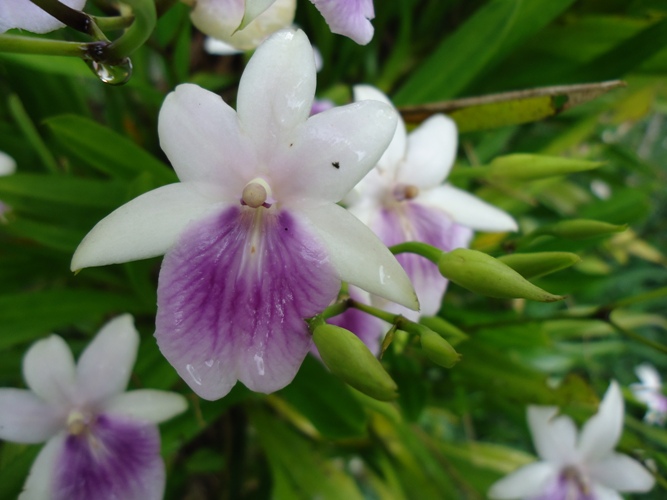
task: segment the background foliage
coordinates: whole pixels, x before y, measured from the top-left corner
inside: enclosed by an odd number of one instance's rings
[[[163,426],[163,451],[168,467],[167,498],[415,498],[484,498],[490,483],[533,458],[525,417],[526,404],[555,404],[580,423],[596,411],[598,401],[612,377],[625,386],[636,381],[632,368],[644,360],[664,371],[666,362],[664,298],[667,294],[665,189],[667,140],[665,76],[667,72],[667,0],[398,0],[376,3],[375,37],[367,48],[330,32],[314,7],[304,0],[298,4],[297,21],[320,51],[326,64],[318,76],[318,95],[344,104],[354,83],[372,83],[388,93],[398,105],[411,105],[539,86],[595,82],[623,77],[628,86],[541,122],[462,133],[453,182],[510,211],[522,225],[519,234],[477,235],[473,247],[500,256],[513,252],[564,251],[577,253],[582,260],[571,268],[532,281],[547,290],[568,296],[564,302],[549,304],[487,299],[451,284],[439,315],[468,335],[456,346],[464,359],[450,371],[432,364],[414,343],[399,335],[382,360],[401,390],[397,403],[379,403],[356,392],[335,378],[315,359],[307,359],[293,384],[271,396],[255,395],[239,385],[221,401],[207,402],[195,397],[157,350],[153,334],[159,259],[85,270],[75,276],[69,270],[70,256],[87,231],[111,210],[141,193],[176,180],[157,142],[156,118],[163,97],[179,83],[196,82],[233,102],[240,75],[248,56],[216,57],[202,51],[203,36],[191,26],[186,5],[178,4],[163,16],[149,42],[133,56],[134,75],[125,87],[103,86],[79,59],[0,53],[0,148],[18,160],[18,174],[0,179],[0,199],[14,208],[0,228],[0,386],[21,387],[20,362],[27,345],[51,332],[62,334],[79,351],[107,318],[123,312],[133,313],[143,337],[132,386],[178,390],[189,396],[190,411]],[[525,183],[469,174],[471,167],[486,165],[499,156],[520,152],[602,161],[600,169]],[[626,391],[626,426],[619,450],[654,463],[660,484],[645,498],[664,498],[667,485],[667,431],[642,423],[644,408]],[[0,443],[0,498],[14,498],[18,493],[39,447]],[[536,228],[576,217],[629,225],[624,232],[579,240],[527,236]],[[64,29],[54,36],[77,37]]]

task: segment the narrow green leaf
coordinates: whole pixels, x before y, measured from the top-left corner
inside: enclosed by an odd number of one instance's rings
[[[175,173],[170,168],[130,140],[103,126],[91,120],[76,115],[63,115],[48,119],[44,122],[60,143],[73,155],[92,167],[111,176],[126,179],[131,179],[144,172],[148,172],[163,183],[168,183],[177,181]]]
[[[443,41],[432,54],[413,74],[394,96],[394,100],[397,104],[420,103],[457,96],[472,82],[486,70],[498,62],[523,40],[537,32],[565,10],[575,0],[493,0],[482,7],[454,33]]]

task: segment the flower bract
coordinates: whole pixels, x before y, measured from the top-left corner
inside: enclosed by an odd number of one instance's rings
[[[161,499],[165,484],[164,464],[160,456],[160,436],[156,425],[186,410],[186,400],[179,394],[146,389],[124,392],[136,357],[139,339],[130,315],[115,318],[105,325],[75,363],[68,347],[61,337],[53,335],[36,343],[28,350],[23,361],[23,375],[30,390],[0,388],[0,439],[22,443],[47,442],[33,464],[21,499],[41,499],[72,500],[121,498],[130,500]]]
[[[195,392],[207,400],[225,396],[238,379],[254,391],[269,393],[290,383],[310,347],[311,337],[304,319],[318,314],[336,298],[343,280],[415,310],[419,304],[405,271],[378,238],[337,202],[375,165],[394,133],[396,113],[383,102],[365,101],[329,110],[309,118],[315,90],[315,70],[311,47],[303,31],[280,31],[267,40],[253,55],[241,79],[236,112],[218,96],[193,85],[182,85],[167,97],[159,116],[159,139],[181,182],[150,191],[123,206],[98,223],[79,246],[72,260],[72,269],[130,261],[166,253],[159,276],[156,338],[161,351]]]
[[[408,241],[421,241],[446,251],[468,246],[474,230],[494,231],[508,231],[517,229],[514,219],[503,211],[445,182],[456,156],[457,134],[455,123],[444,115],[434,115],[408,135],[404,123],[400,120],[391,143],[375,167],[346,199],[349,210],[372,229],[386,245],[390,246]],[[421,305],[421,315],[435,315],[439,309],[447,283],[440,275],[436,265],[425,258],[414,254],[400,254],[398,258],[413,282]],[[373,87],[363,85],[354,88],[355,100],[372,99],[391,104],[386,96]],[[396,310],[414,320],[416,315],[402,309]]]
[[[639,463],[626,455],[614,451],[622,433],[624,406],[620,388],[613,380],[600,405],[598,413],[589,419],[578,434],[574,422],[568,416],[558,415],[558,407],[529,406],[527,414],[529,426],[540,461],[526,465],[492,485],[488,496],[493,499],[596,500],[621,500],[620,492],[645,492],[650,490],[655,482],[653,476]]]
[[[28,0],[3,0],[0,3],[0,34],[10,29],[17,28],[36,33],[46,33],[64,27],[65,25],[50,15]],[[78,10],[82,9],[85,4],[85,0],[59,0],[64,4],[74,9]]]

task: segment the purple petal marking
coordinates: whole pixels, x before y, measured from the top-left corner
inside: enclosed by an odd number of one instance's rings
[[[571,466],[562,470],[557,479],[548,486],[542,494],[530,498],[530,500],[596,500],[596,496],[593,492],[590,484],[584,484],[585,478],[581,477],[581,472]]]
[[[408,241],[417,241],[426,243],[446,251],[450,251],[456,248],[468,247],[473,234],[471,229],[454,223],[445,212],[410,201],[404,201],[390,208],[383,208],[377,218],[371,223],[371,227],[386,245],[390,246]],[[397,259],[406,271],[412,282],[420,302],[422,315],[434,315],[438,312],[448,281],[441,276],[436,265],[425,258],[414,254],[405,253],[397,255]]]
[[[373,354],[377,356],[380,352],[381,338],[384,332],[382,320],[358,310],[351,308],[339,315],[327,320],[328,323],[342,327],[354,333],[360,338]],[[349,294],[352,299],[364,303],[369,303],[369,298],[367,293],[361,291],[353,286],[349,286]],[[313,344],[312,352],[319,357],[317,349]]]
[[[99,415],[82,434],[68,436],[56,461],[54,476],[53,498],[57,500],[110,500],[114,499],[137,500],[158,500],[162,498],[165,481],[164,465],[160,456],[160,438],[157,426],[115,416]]]
[[[195,392],[202,398],[213,400],[225,396],[238,380],[254,391],[269,393],[279,389],[291,382],[310,347],[311,339],[304,319],[321,312],[337,295],[340,285],[326,252],[304,220],[287,211],[275,213],[264,208],[228,207],[222,212],[191,225],[165,257],[159,277],[156,339],[161,351]]]
[[[310,0],[322,14],[333,33],[341,34],[350,38],[361,45],[365,45],[371,41],[375,30],[369,20],[374,18],[374,9],[372,0]]]

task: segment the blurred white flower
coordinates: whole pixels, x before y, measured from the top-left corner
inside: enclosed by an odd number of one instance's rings
[[[0,438],[19,443],[36,443],[48,441],[34,462],[21,498],[26,500],[53,499],[127,499],[158,500],[162,498],[165,484],[164,464],[160,455],[160,436],[156,424],[183,412],[188,407],[184,397],[175,393],[146,389],[124,392],[130,377],[137,353],[139,338],[130,315],[123,315],[107,323],[84,351],[75,365],[71,352],[61,336],[53,335],[36,343],[28,350],[23,361],[23,375],[30,390],[0,388]]]
[[[632,384],[630,388],[635,398],[643,403],[647,406],[647,412],[644,418],[646,422],[657,425],[663,425],[667,419],[667,398],[662,392],[662,388],[661,377],[655,368],[648,363],[644,363],[635,368],[635,372],[641,383]]]
[[[474,230],[493,231],[509,231],[518,229],[516,223],[510,215],[472,195],[445,182],[455,160],[458,138],[455,122],[440,113],[430,118],[408,135],[404,123],[400,119],[391,143],[377,165],[344,200],[350,211],[372,229],[386,245],[390,246],[409,241],[421,241],[446,251],[468,246]],[[448,282],[440,274],[435,264],[420,255],[406,253],[396,256],[412,281],[421,305],[421,315],[435,315],[439,309]],[[354,87],[355,101],[376,100],[392,105],[385,95],[373,87],[362,85]],[[404,308],[391,306],[392,310],[414,320],[420,315]]]
[[[1,151],[0,152],[0,176],[10,175],[14,173],[16,169],[16,164],[12,157]],[[5,214],[10,211],[10,207],[4,203],[0,199],[0,222],[6,222]]]
[[[652,488],[655,481],[652,475],[638,462],[626,455],[613,452],[622,434],[624,405],[618,384],[613,380],[601,403],[597,414],[590,418],[578,434],[571,417],[558,414],[558,407],[529,406],[527,416],[535,448],[541,460],[524,466],[492,485],[488,494],[491,499],[570,500],[623,500],[619,492],[646,492]]]

